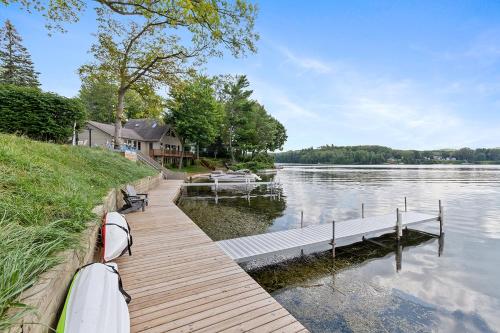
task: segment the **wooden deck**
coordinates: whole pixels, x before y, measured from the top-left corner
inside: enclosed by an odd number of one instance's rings
[[[215,187],[213,186],[222,187],[243,186],[249,185],[253,186],[270,185],[278,186],[280,184],[277,182],[254,181],[246,182],[231,182],[219,181],[218,183],[214,182],[202,182],[182,183],[181,186],[184,187],[193,187],[210,186]]]
[[[260,332],[308,332],[305,328],[262,288],[239,266],[231,259],[193,222],[172,202],[183,181],[168,180],[149,193],[150,203],[145,212],[128,214],[127,219],[131,227],[134,242],[131,256],[126,255],[117,260],[119,271],[122,277],[124,288],[133,297],[129,306],[131,321],[131,332],[243,332],[247,331]]]
[[[227,255],[237,262],[244,262],[260,258],[312,249],[321,250],[331,247],[332,233],[332,223],[328,224],[313,225],[298,229],[294,229],[268,233],[238,238],[219,241],[217,243]],[[364,237],[369,238],[395,229],[396,221],[396,214],[385,215],[335,222],[335,240],[336,246],[343,246],[361,241]],[[417,224],[426,222],[439,221],[439,216],[435,215],[424,214],[416,212],[402,212],[402,226]]]

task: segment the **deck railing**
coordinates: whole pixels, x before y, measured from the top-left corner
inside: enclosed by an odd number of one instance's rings
[[[154,150],[150,150],[150,156],[154,157],[155,156],[174,157],[179,157],[180,159],[182,152],[177,150],[170,150],[156,149],[152,149]],[[184,157],[187,158],[193,158],[194,154],[190,152],[184,152]]]
[[[137,156],[139,161],[149,166],[162,173],[165,178],[168,179],[180,179],[182,180],[186,178],[186,173],[182,172],[175,172],[167,169],[162,166],[162,165],[152,158],[143,154],[139,152],[137,152]]]

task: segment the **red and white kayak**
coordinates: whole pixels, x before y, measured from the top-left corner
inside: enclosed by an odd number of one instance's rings
[[[103,258],[105,262],[113,260],[128,251],[131,256],[132,237],[130,233],[130,228],[124,216],[117,212],[110,212],[105,215],[101,229],[102,240],[103,244]]]
[[[104,264],[98,263],[94,263],[83,267],[76,273],[71,284],[57,328],[57,333],[86,333],[90,332],[101,333],[130,333],[130,319],[127,304],[130,300],[130,296],[124,292],[121,286],[121,281],[117,269],[117,265],[113,263]]]

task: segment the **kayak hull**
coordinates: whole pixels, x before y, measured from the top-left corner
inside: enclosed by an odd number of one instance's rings
[[[124,297],[119,288],[119,277],[116,271],[116,264],[106,264],[94,263],[83,268],[76,273],[69,290],[61,317],[57,327],[57,333],[85,333],[90,332],[101,333],[130,333],[130,319],[127,305]]]
[[[104,246],[103,255],[104,262],[110,261],[120,256],[126,252],[131,244],[130,230],[125,218],[123,215],[117,212],[110,212],[106,214],[102,228],[103,248]]]

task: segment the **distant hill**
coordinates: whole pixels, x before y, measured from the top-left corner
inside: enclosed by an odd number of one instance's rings
[[[451,149],[427,150],[422,151],[416,150],[400,150],[387,147],[374,145],[344,146],[325,145],[317,148],[309,148],[298,150],[293,150],[275,154],[276,162],[280,163],[333,164],[358,164],[362,165],[379,164],[422,164],[445,163],[489,163],[493,164],[500,163],[500,148],[480,148],[476,149],[464,148],[455,150]]]

